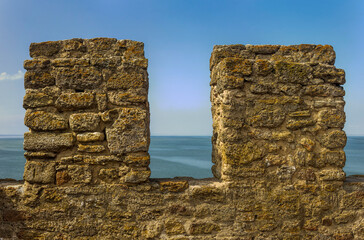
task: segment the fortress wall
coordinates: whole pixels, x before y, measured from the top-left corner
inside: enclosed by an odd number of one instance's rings
[[[30,45],[30,55],[33,59],[24,61],[24,68],[27,70],[24,81],[26,92],[24,99],[24,108],[27,109],[24,122],[30,130],[24,136],[24,145],[27,161],[24,174],[24,179],[27,183],[40,184],[72,185],[78,183],[89,185],[96,185],[102,183],[122,182],[135,183],[147,181],[150,174],[148,149],[149,145],[149,120],[147,60],[144,56],[143,43],[127,40],[118,40],[109,38],[97,38],[89,40],[75,39],[54,42],[34,43]]]
[[[342,128],[345,121],[343,95],[344,72],[333,66],[335,54],[330,46],[301,45],[297,46],[251,46],[247,45],[215,46],[211,59],[211,96],[214,128],[213,143],[213,172],[216,178],[196,180],[189,178],[149,179],[149,118],[147,98],[147,63],[143,55],[142,43],[125,40],[105,39],[78,39],[30,45],[32,60],[24,62],[28,71],[25,78],[26,94],[23,106],[28,109],[24,121],[31,131],[25,134],[26,164],[24,176],[25,183],[4,183],[0,185],[0,238],[9,239],[188,239],[250,240],[265,239],[364,239],[364,177],[345,178],[342,168],[345,162],[344,148],[346,139]]]

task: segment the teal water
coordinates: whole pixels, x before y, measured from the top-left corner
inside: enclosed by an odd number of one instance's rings
[[[152,173],[151,178],[169,178],[177,176],[187,176],[197,178],[205,178],[212,177],[211,170],[211,137],[159,137],[153,136],[151,142],[149,152],[151,156],[151,161],[150,166]],[[23,139],[19,136],[0,136],[0,179],[5,178],[22,179],[25,160],[23,156],[24,152],[22,147]],[[348,141],[345,150],[347,158],[346,165],[344,169],[347,175],[364,174],[364,137],[348,137]]]

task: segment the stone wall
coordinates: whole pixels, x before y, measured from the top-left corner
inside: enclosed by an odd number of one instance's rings
[[[143,44],[135,41],[97,38],[88,40],[77,39],[32,44],[30,48],[32,60],[25,61],[26,74],[25,79],[26,94],[23,105],[27,110],[24,123],[31,129],[25,135],[24,145],[27,161],[24,174],[24,183],[0,183],[0,238],[11,239],[223,239],[231,240],[246,239],[364,239],[364,177],[346,177],[342,169],[345,163],[345,134],[342,130],[345,120],[342,84],[346,81],[344,71],[334,67],[335,54],[331,46],[311,45],[287,46],[253,46],[247,45],[215,46],[211,59],[211,97],[213,117],[213,172],[216,178],[196,180],[190,178],[150,179],[148,147],[149,143],[149,121],[147,63],[143,53]]]
[[[24,122],[30,131],[24,135],[24,145],[27,161],[24,174],[24,179],[27,183],[40,184],[72,185],[79,183],[90,185],[117,182],[129,182],[136,183],[146,181],[150,176],[148,151],[149,141],[149,121],[147,60],[144,56],[143,43],[133,41],[99,38],[87,40],[77,39],[61,41],[30,44],[30,55],[33,59],[24,61],[24,67],[27,71],[24,78],[26,91],[23,107],[27,109]]]

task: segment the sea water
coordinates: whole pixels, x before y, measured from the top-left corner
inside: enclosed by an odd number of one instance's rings
[[[170,178],[178,176],[187,176],[197,178],[205,178],[212,177],[211,170],[211,152],[212,148],[211,143],[211,137],[207,136],[195,137],[167,136],[160,137],[152,136],[149,151],[151,158],[150,166],[152,173],[151,178]],[[0,136],[0,179],[5,178],[22,179],[25,161],[24,157],[23,140],[21,136]],[[344,169],[347,175],[361,174],[364,175],[364,137],[349,137],[345,149],[347,159],[345,168]]]

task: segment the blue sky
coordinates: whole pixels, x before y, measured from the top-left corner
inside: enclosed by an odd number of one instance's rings
[[[47,0],[0,0],[0,134],[21,134],[27,130],[23,123],[22,99],[24,94],[22,75],[24,71],[22,64],[25,59],[29,59],[28,48],[31,42],[36,42],[74,38],[113,37],[120,39],[130,39],[144,42],[146,55],[149,60],[149,76],[150,86],[149,99],[151,107],[151,135],[212,135],[209,95],[209,60],[213,45],[224,44],[280,44],[287,45],[304,43],[333,45],[337,55],[336,66],[345,69],[347,78],[346,91],[346,107],[347,121],[345,129],[349,135],[364,135],[364,0],[326,0],[314,1],[250,0],[242,1],[186,0],[182,1],[172,0],[159,1],[147,0],[120,1],[106,0],[51,1]]]

